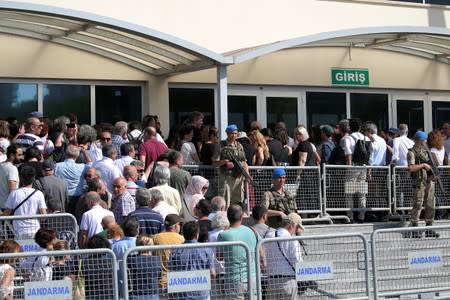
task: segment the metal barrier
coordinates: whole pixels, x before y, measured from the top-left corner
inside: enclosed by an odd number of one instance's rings
[[[324,165],[323,177],[324,185],[324,208],[326,215],[328,212],[345,211],[350,220],[353,220],[353,212],[359,212],[358,219],[363,218],[365,212],[370,211],[391,211],[391,193],[390,170],[390,166],[346,166]]]
[[[261,239],[258,244],[256,253],[257,271],[257,283],[258,299],[297,299],[291,293],[298,293],[298,299],[366,299],[370,299],[369,254],[367,239],[361,234],[343,234],[339,235],[332,235],[280,238],[282,237]],[[265,259],[260,259],[262,254]]]
[[[318,167],[290,167],[284,167],[286,174],[285,188],[295,196],[297,207],[299,213],[315,213],[321,215],[322,213],[322,206],[320,168]],[[264,197],[264,193],[270,189],[272,185],[272,179],[271,175],[274,169],[280,167],[257,167],[253,166],[249,167],[250,175],[252,176],[255,183],[254,187],[250,189],[250,210],[255,205],[260,203]]]
[[[41,228],[51,228],[57,230],[57,237],[68,241],[72,250],[77,248],[78,226],[76,219],[72,214],[66,213],[56,213],[58,214],[34,215],[12,216],[0,216],[0,222],[2,229],[0,238],[1,240],[10,239],[15,239],[23,246],[25,251],[32,251],[35,244],[33,239],[36,232]]]
[[[294,194],[297,204],[298,212],[316,214],[323,217],[322,203],[320,167],[289,167],[284,167],[286,172],[286,181],[285,188]],[[263,166],[250,166],[249,172],[255,182],[255,186],[246,185],[246,193],[248,201],[248,209],[251,210],[254,206],[262,201],[265,192],[271,188],[272,184],[272,180],[271,175],[276,166],[272,167]],[[219,178],[218,171],[211,166],[195,165],[184,165],[182,168],[191,173],[191,175],[200,175],[208,179],[210,183],[206,198],[210,198],[217,195]]]
[[[16,273],[11,287],[13,299],[44,299],[48,298],[55,299],[79,299],[74,296],[85,296],[81,299],[101,299],[105,300],[109,299],[118,300],[117,269],[116,257],[112,251],[108,249],[93,249],[89,250],[51,251],[16,253],[0,254],[0,261],[2,265],[8,264],[15,269]]]
[[[411,176],[408,167],[402,166],[394,166],[392,178],[394,189],[394,212],[402,212],[411,210],[412,208],[413,189]],[[438,166],[441,181],[445,191],[443,193],[436,184],[435,188],[436,204],[436,209],[450,209],[450,166]]]
[[[128,249],[124,255],[121,267],[122,273],[122,278],[127,278],[123,284],[123,295],[125,300],[141,297],[150,300],[152,296],[163,296],[173,299],[205,299],[209,296],[213,299],[234,299],[240,297],[244,299],[253,299],[254,286],[252,281],[255,265],[253,261],[254,254],[244,242],[219,242],[217,243],[203,243],[176,245],[167,245],[136,247]]]
[[[414,227],[376,230],[372,234],[372,267],[375,299],[381,299],[397,297],[407,295],[412,299],[450,299],[450,293],[450,249],[449,245],[450,235],[450,226],[435,226],[431,227]],[[439,238],[427,238],[424,232],[431,229],[441,234]],[[412,298],[413,294],[417,297]]]

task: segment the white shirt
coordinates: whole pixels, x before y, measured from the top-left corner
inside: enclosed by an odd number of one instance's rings
[[[47,209],[44,196],[41,191],[37,190],[34,194],[17,209],[14,215],[19,216],[35,215],[40,214],[39,209]],[[35,233],[39,230],[40,226],[39,220],[35,219],[26,219],[24,220],[17,220],[13,221],[13,226],[17,237],[18,236],[28,236],[33,237]],[[33,188],[24,187],[11,191],[6,201],[5,207],[13,210],[27,197],[36,190]]]
[[[406,166],[408,165],[407,160],[407,156],[408,150],[412,148],[414,146],[414,142],[405,135],[401,136],[393,139],[393,150],[392,161],[395,161],[396,165],[399,166]]]
[[[180,151],[184,158],[184,162],[186,165],[193,164],[197,164],[197,163],[192,157],[193,154],[197,154],[196,149],[193,143],[191,142],[184,142],[182,145],[181,149]]]
[[[122,176],[121,173],[116,165],[114,165],[114,161],[110,158],[106,157],[103,157],[102,160],[98,161],[92,165],[100,171],[102,179],[104,180],[107,185],[107,187],[108,191],[112,192],[113,190],[113,181],[117,178]]]
[[[97,145],[94,141],[92,144],[91,142],[90,148],[86,151],[89,157],[93,163],[102,159],[103,158],[101,145]]]
[[[19,187],[19,175],[18,170],[16,166],[9,162],[5,162],[0,164],[0,209],[4,209],[6,200],[10,193],[8,185],[9,180],[10,181],[14,181],[17,183],[17,187]]]
[[[164,221],[168,214],[174,214],[178,215],[179,214],[177,210],[173,207],[167,203],[163,201],[159,201],[159,203],[151,209],[154,211],[160,213]]]
[[[117,167],[121,173],[122,175],[123,173],[124,167],[130,165],[133,160],[133,158],[129,156],[123,156],[120,158],[115,160],[114,163]]]
[[[88,239],[89,238],[103,231],[103,228],[101,224],[103,217],[110,216],[114,217],[114,214],[110,211],[103,208],[98,204],[93,206],[90,210],[86,212],[82,215],[82,219],[80,225],[80,230],[88,231],[87,232]]]
[[[434,153],[437,158],[438,162],[437,166],[442,166],[443,164],[444,159],[445,155],[445,148],[439,149],[433,147],[433,148],[430,149],[431,154],[432,153]]]
[[[296,239],[291,241],[269,242],[264,244],[265,246],[266,274],[273,275],[295,275],[294,269],[297,262],[301,262],[302,260],[301,248],[300,244]],[[277,237],[292,237],[290,233],[284,228],[281,228],[276,231],[269,231],[266,236],[269,238],[275,237],[275,232],[277,233]],[[289,260],[290,264],[284,257],[285,256]],[[284,256],[280,251],[280,247],[284,254]]]
[[[386,151],[387,149],[385,140],[376,134],[373,134],[374,142],[372,142],[372,145],[373,149],[371,155],[370,154],[369,164],[373,166],[385,166],[386,162]]]
[[[149,189],[150,191],[154,189],[159,190],[162,194],[166,203],[175,208],[177,214],[181,215],[182,213],[182,207],[180,195],[178,191],[174,188],[171,187],[167,184],[162,184],[164,185],[159,185],[151,188]]]
[[[156,135],[156,140],[162,143],[167,146],[164,140],[158,132]]]

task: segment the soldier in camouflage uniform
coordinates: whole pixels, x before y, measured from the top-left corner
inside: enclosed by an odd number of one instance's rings
[[[284,218],[291,213],[297,213],[297,207],[295,199],[292,193],[291,193],[284,188],[286,177],[285,170],[282,168],[276,168],[272,174],[272,183],[273,185],[268,192],[267,190],[264,194],[263,200],[261,204],[265,206],[268,210],[268,225],[273,228],[279,228],[281,225],[283,217]]]
[[[430,157],[425,147],[426,147],[427,134],[422,131],[417,131],[414,137],[414,146],[408,151],[407,156],[408,167],[412,177],[413,193],[413,206],[411,214],[410,226],[414,227],[418,226],[420,212],[424,201],[425,203],[425,218],[426,226],[432,226],[435,214],[435,182],[433,181],[434,177],[432,171],[432,166]],[[425,230],[425,237],[439,237],[439,234],[432,230]],[[422,237],[422,232],[416,231],[417,232],[412,232],[411,237],[419,238]]]
[[[219,178],[218,195],[223,196],[227,202],[227,206],[234,203],[241,205],[244,199],[243,180],[243,176],[236,167],[231,160],[230,155],[234,155],[241,164],[244,169],[248,169],[245,153],[242,145],[236,140],[238,129],[236,125],[232,124],[226,128],[227,138],[226,140],[220,142],[217,146],[212,157],[213,167],[219,168]]]

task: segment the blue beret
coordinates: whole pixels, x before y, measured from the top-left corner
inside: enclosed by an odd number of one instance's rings
[[[272,174],[272,179],[275,179],[283,176],[287,176],[286,175],[284,168],[278,168],[274,169],[274,170]]]
[[[422,131],[417,131],[414,136],[414,139],[417,140],[422,141],[427,140],[428,135],[426,135],[428,134]]]
[[[235,131],[238,131],[238,129],[237,125],[233,124],[230,124],[226,129],[226,131],[225,129],[226,133],[231,133]]]

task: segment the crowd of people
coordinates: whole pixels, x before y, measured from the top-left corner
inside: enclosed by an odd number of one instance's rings
[[[284,166],[315,166],[325,163],[357,166],[366,165],[381,166],[390,164],[408,166],[413,178],[414,200],[410,226],[418,226],[420,209],[425,201],[425,225],[432,225],[434,220],[434,166],[447,164],[450,151],[450,124],[446,122],[441,129],[430,132],[416,131],[412,140],[408,138],[407,124],[381,132],[373,122],[362,123],[357,119],[343,120],[335,125],[312,126],[311,135],[303,125],[294,128],[294,139],[282,121],[272,129],[262,128],[258,121],[251,122],[248,132],[241,131],[232,123],[225,130],[227,138],[221,142],[217,128],[203,124],[203,114],[194,111],[182,126],[172,129],[167,140],[163,138],[158,117],[149,115],[144,117],[142,122],[126,122],[119,120],[114,124],[80,125],[75,115],[63,116],[51,121],[38,112],[31,112],[23,126],[13,119],[0,120],[0,208],[3,216],[21,216],[70,213],[76,218],[80,231],[77,237],[45,226],[36,219],[13,220],[11,232],[0,246],[0,253],[15,253],[21,251],[16,241],[34,239],[41,251],[109,248],[121,261],[127,249],[137,246],[229,241],[242,241],[254,250],[260,238],[294,236],[303,229],[301,217],[297,213],[298,200],[285,188],[286,176]],[[168,272],[208,269],[212,278],[220,278],[222,289],[239,298],[247,292],[244,251],[236,247],[218,250],[191,248],[138,253],[128,261],[130,276],[130,296],[134,299],[158,299],[158,294],[180,299],[209,299],[209,292],[167,293]],[[0,261],[1,292],[0,299],[11,299],[15,273],[21,270],[40,269],[40,274],[31,274],[39,280],[75,279],[81,267],[87,283],[95,269],[89,270],[89,258],[81,259],[82,263],[70,257],[50,254],[28,259],[18,265],[12,260]],[[293,265],[302,260],[302,250],[298,244],[286,241],[267,249],[263,257],[286,257],[280,261],[269,259],[261,262],[272,286],[277,289],[277,298],[294,300],[298,292]],[[254,220],[248,223],[249,212],[243,210],[244,193],[243,182],[248,179],[248,166],[276,166],[271,175],[272,183],[261,199],[257,199],[251,215]],[[210,198],[206,196],[212,182],[203,176],[191,174],[181,167],[186,164],[200,164],[211,165],[219,170],[219,181]],[[112,287],[102,294],[89,283],[84,290],[89,299],[110,299]],[[355,168],[347,172],[346,181],[366,181],[367,170]],[[360,208],[366,208],[365,193],[358,193],[357,202]],[[431,229],[425,232],[426,237],[440,237]],[[356,221],[364,221],[364,210],[359,210]],[[354,200],[351,194],[346,204],[352,209]],[[348,216],[353,221],[355,217],[350,209]],[[151,272],[153,280],[143,280]],[[410,237],[422,237],[418,232]],[[112,274],[105,272],[105,280]]]

